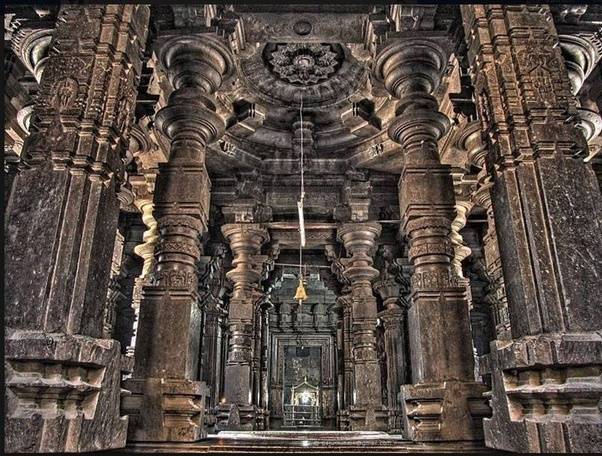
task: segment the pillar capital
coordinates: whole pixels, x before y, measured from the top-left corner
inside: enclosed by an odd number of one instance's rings
[[[337,231],[337,238],[342,241],[350,258],[342,258],[341,262],[345,267],[343,274],[353,285],[357,283],[369,282],[377,278],[380,273],[373,266],[373,256],[376,250],[376,241],[382,230],[381,225],[375,222],[367,222],[363,223],[349,223],[341,225]]]
[[[482,136],[483,136],[483,132],[481,122],[477,120],[469,122],[463,127],[456,141],[456,147],[461,150],[465,150],[467,153],[469,163],[480,169],[484,168],[487,154],[487,148]]]
[[[40,29],[26,29],[19,31],[19,38],[17,51],[22,61],[31,73],[39,84],[49,56],[50,45],[54,34],[54,30],[50,28],[44,28]]]
[[[269,255],[261,255],[261,247],[271,239],[266,228],[260,224],[244,223],[234,223],[222,225],[222,232],[228,241],[234,257],[231,270],[226,273],[226,277],[233,282],[234,288],[231,300],[231,319],[236,317],[236,311],[232,305],[233,301],[238,302],[245,302],[245,306],[250,304],[251,308],[255,308],[255,301],[261,296],[256,286],[263,276],[264,263],[269,259]]]
[[[436,41],[420,38],[402,38],[393,42],[380,51],[376,58],[374,72],[376,79],[383,82],[386,89],[391,95],[399,100],[395,112],[396,116],[389,128],[389,136],[404,147],[407,155],[412,154],[418,149],[424,149],[421,161],[425,159],[435,160],[433,149],[436,153],[436,141],[445,135],[450,125],[449,119],[437,110],[438,104],[432,94],[439,85],[442,73],[447,63],[447,58],[443,48]]]
[[[216,112],[217,108],[211,97],[221,86],[224,80],[232,75],[234,71],[233,58],[228,48],[218,37],[211,34],[204,34],[200,36],[176,36],[159,44],[158,59],[174,89],[169,97],[167,106],[157,113],[155,120],[158,128],[172,140],[172,159],[185,158],[204,162],[204,147],[222,136],[225,129],[225,122]]]
[[[447,56],[440,44],[433,40],[407,37],[395,40],[380,51],[376,57],[374,67],[374,74],[379,81],[383,82],[385,87],[390,94],[399,99],[415,93],[422,93],[431,94],[439,85],[441,75],[447,63]]]
[[[169,80],[175,90],[185,87],[193,87],[198,88],[210,95],[216,92],[221,86],[224,80],[233,75],[235,67],[232,55],[226,44],[216,35],[211,32],[198,35],[182,35],[170,38],[159,44],[158,55],[159,62],[165,70]]]
[[[563,55],[568,76],[571,86],[571,90],[573,94],[577,94],[581,88],[583,84],[602,56],[598,51],[595,41],[596,38],[594,34],[587,36],[560,34],[558,37],[560,48]]]

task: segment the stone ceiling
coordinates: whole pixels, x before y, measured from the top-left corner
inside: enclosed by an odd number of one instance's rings
[[[236,55],[237,79],[232,85],[225,85],[218,98],[223,113],[234,110],[235,114],[227,121],[228,127],[224,138],[211,146],[215,154],[208,154],[207,165],[213,174],[258,170],[265,174],[284,175],[298,172],[302,133],[307,168],[340,175],[349,169],[360,168],[393,173],[399,172],[401,155],[398,146],[387,137],[387,126],[394,115],[394,103],[371,77],[372,59],[365,45],[371,31],[366,29],[366,16],[372,13],[379,20],[373,5],[234,5],[228,13],[241,24]],[[156,30],[184,27],[191,28],[203,26],[208,12],[201,7],[172,7],[170,12],[163,7],[154,8]],[[415,7],[408,14],[415,19],[406,28],[445,31],[449,29],[457,13],[457,8],[431,6]],[[303,123],[299,117],[299,109],[303,102]]]

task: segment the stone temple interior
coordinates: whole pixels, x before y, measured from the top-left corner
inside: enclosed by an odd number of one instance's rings
[[[171,451],[294,451],[295,447],[401,451],[429,448],[434,451],[602,452],[602,152],[602,5],[275,4],[244,5],[15,5],[6,7],[4,67],[5,452]]]

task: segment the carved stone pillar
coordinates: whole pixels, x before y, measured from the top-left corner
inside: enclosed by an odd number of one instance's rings
[[[117,300],[121,297],[119,281],[118,281],[121,270],[124,242],[124,237],[117,229],[115,238],[111,265],[109,285],[103,314],[103,338],[111,338],[115,322]]]
[[[352,320],[351,314],[352,308],[352,298],[350,293],[337,297],[337,303],[342,309],[342,339],[343,371],[342,386],[343,390],[342,395],[342,406],[340,410],[340,420],[341,430],[350,430],[349,415],[349,408],[353,402],[354,380],[354,367],[352,349],[352,332],[351,334]]]
[[[466,287],[459,284],[451,264],[454,253],[450,240],[451,224],[455,216],[455,201],[450,167],[441,164],[436,143],[447,130],[450,121],[437,110],[437,100],[432,96],[447,62],[447,57],[440,44],[434,40],[401,34],[391,38],[380,51],[375,63],[375,74],[391,95],[399,99],[395,117],[389,128],[389,136],[403,147],[404,163],[399,184],[399,192],[403,231],[410,240],[409,257],[414,267],[411,280],[412,306],[408,312],[412,369],[412,385],[404,385],[401,390],[402,404],[406,420],[406,431],[412,439],[421,441],[482,439],[480,419],[488,410],[481,396],[486,387],[474,381],[472,348],[471,344]]]
[[[353,396],[349,408],[350,430],[382,430],[387,428],[387,415],[382,403],[381,390],[381,375],[376,345],[376,335],[377,303],[372,291],[371,282],[378,277],[379,273],[373,266],[373,258],[376,248],[376,241],[381,231],[381,226],[377,223],[364,222],[366,223],[349,223],[341,225],[337,232],[337,237],[344,245],[348,257],[340,259],[344,267],[343,276],[350,282],[351,292],[351,326],[353,370]]]
[[[462,5],[462,13],[480,118],[490,146],[487,163],[493,182],[491,194],[508,301],[512,341],[497,341],[491,349],[490,368],[492,375],[492,418],[484,421],[486,445],[516,452],[599,452],[602,430],[600,367],[602,363],[602,339],[601,335],[602,255],[602,196],[592,168],[573,157],[576,151],[587,151],[585,140],[575,123],[576,104],[558,43],[556,31],[547,6],[523,6]]]
[[[230,336],[229,340],[228,359],[225,368],[224,399],[218,410],[218,425],[219,429],[240,430],[253,430],[256,426],[256,414],[258,404],[254,404],[252,362],[255,350],[254,339],[255,307],[262,294],[257,286],[262,276],[263,263],[269,258],[265,255],[261,255],[261,246],[269,240],[268,231],[259,224],[247,223],[235,223],[222,226],[222,232],[229,242],[234,258],[232,262],[233,269],[226,274],[227,278],[233,282],[233,290],[230,300],[228,318]]]
[[[138,325],[140,318],[140,307],[142,299],[142,291],[145,286],[150,284],[151,276],[154,264],[154,254],[156,245],[159,238],[157,231],[157,222],[153,215],[153,202],[149,199],[135,200],[135,205],[139,208],[142,214],[142,220],[148,229],[143,234],[142,243],[134,248],[134,252],[139,256],[143,258],[143,263],[141,275],[135,279],[132,302],[132,307],[135,314],[134,324],[132,329],[133,335],[130,344],[127,348],[126,352],[126,356],[133,358],[134,356],[138,330]]]
[[[143,288],[136,347],[133,378],[127,380],[126,386],[133,394],[124,401],[123,408],[130,414],[129,439],[136,441],[195,441],[205,437],[204,416],[206,385],[199,380],[199,352],[202,314],[198,293],[197,263],[202,253],[199,238],[206,231],[209,211],[210,183],[204,162],[206,146],[220,137],[225,128],[223,119],[216,114],[212,96],[234,69],[229,49],[213,34],[207,33],[200,36],[178,36],[158,42],[158,59],[174,89],[166,105],[156,116],[156,124],[171,141],[171,150],[168,162],[160,164],[154,195],[154,215],[158,222],[159,240],[155,250],[155,261],[152,282]]]
[[[53,47],[40,82],[40,92],[34,109],[35,117],[23,153],[28,166],[17,175],[6,212],[5,279],[6,328],[5,351],[6,383],[5,452],[87,452],[125,446],[127,418],[120,415],[120,349],[118,341],[102,338],[102,312],[107,293],[113,242],[118,223],[119,203],[117,196],[130,121],[141,68],[140,54],[146,39],[149,9],[144,5],[65,6],[60,9]]]
[[[213,247],[212,256],[201,256],[199,285],[200,301],[204,307],[204,316],[202,349],[200,355],[200,379],[208,385],[210,390],[209,407],[214,410],[218,403],[221,386],[220,372],[223,368],[222,359],[222,328],[225,315],[223,298],[225,277],[224,268],[224,260],[226,253],[226,245],[219,243],[208,246]]]
[[[482,138],[482,130],[480,121],[475,121],[467,124],[461,134],[457,144],[459,148],[466,150],[468,157],[469,163],[479,169],[477,186],[471,197],[472,202],[485,209],[487,216],[487,231],[483,239],[483,250],[486,266],[486,274],[489,284],[486,299],[490,306],[495,325],[496,339],[505,340],[510,339],[510,321],[508,315],[508,307],[502,270],[494,216],[491,200],[491,190],[492,184],[490,176],[486,168],[485,163],[487,152],[487,148]]]
[[[406,351],[404,333],[406,331],[405,312],[399,305],[399,296],[400,288],[392,276],[385,280],[380,280],[374,284],[375,291],[383,298],[384,310],[377,314],[384,326],[384,339],[386,356],[387,386],[388,431],[393,432],[399,432],[403,426],[400,416],[400,408],[397,397],[402,385],[406,383],[408,361],[406,357]]]

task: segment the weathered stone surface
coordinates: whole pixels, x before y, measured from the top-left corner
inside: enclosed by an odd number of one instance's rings
[[[117,192],[123,180],[123,161],[125,141],[133,112],[141,64],[140,51],[145,42],[149,13],[148,7],[131,5],[108,5],[104,6],[63,6],[59,11],[51,52],[46,56],[37,55],[31,63],[40,85],[33,113],[30,136],[23,152],[26,167],[16,176],[7,206],[6,241],[6,283],[7,326],[6,353],[7,381],[6,452],[93,451],[124,446],[127,418],[121,416],[118,404],[120,397],[120,349],[118,341],[103,338],[103,317],[119,208]]]
[[[485,440],[489,446],[512,451],[550,452],[593,451],[600,448],[601,413],[596,405],[600,399],[599,365],[602,358],[599,345],[600,313],[600,222],[602,215],[599,190],[592,170],[574,155],[575,150],[587,151],[585,140],[574,121],[576,102],[572,94],[580,83],[573,73],[576,68],[569,61],[565,72],[559,48],[553,44],[559,39],[553,24],[547,19],[548,11],[526,7],[465,6],[462,10],[477,94],[489,93],[487,102],[479,105],[482,120],[487,121],[488,133],[495,142],[487,159],[492,177],[491,197],[508,305],[511,339],[493,342],[483,372],[491,376],[493,417],[485,422]]]
[[[31,330],[8,330],[5,341],[6,402],[5,449],[11,452],[85,452],[124,447],[128,418],[120,414],[120,366],[119,343],[113,340]]]

